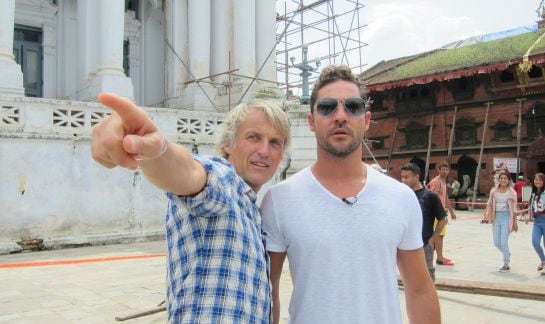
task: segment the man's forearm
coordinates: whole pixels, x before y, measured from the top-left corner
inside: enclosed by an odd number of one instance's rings
[[[406,292],[407,313],[409,318],[410,323],[427,324],[436,324],[441,323],[440,307],[437,294],[432,285],[423,291],[413,294]]]
[[[194,160],[187,150],[183,147],[174,143],[168,142],[165,154],[157,158],[148,160],[143,160],[139,161],[139,166],[148,180],[154,185],[162,190],[179,195],[193,195],[201,191],[206,182],[206,172],[202,166]]]
[[[272,292],[272,306],[273,324],[279,324],[280,318],[280,294],[279,290],[280,286],[280,281],[283,268],[283,264],[287,254],[280,252],[269,252],[270,260],[270,277]]]
[[[278,298],[273,298],[272,310],[273,320],[272,324],[279,324],[280,322],[280,299]]]

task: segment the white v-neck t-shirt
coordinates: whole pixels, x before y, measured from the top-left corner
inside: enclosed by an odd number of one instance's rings
[[[319,183],[312,173],[311,168],[307,167],[280,184],[273,186],[265,196],[261,205],[263,226],[266,237],[266,249],[273,252],[287,252],[293,284],[293,291],[289,307],[289,323],[402,323],[399,301],[396,265],[397,250],[414,250],[422,247],[422,218],[420,206],[412,189],[392,178],[368,167],[366,184],[356,197],[351,199],[352,205],[335,196]]]

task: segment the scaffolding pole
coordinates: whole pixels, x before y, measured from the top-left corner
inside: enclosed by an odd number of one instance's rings
[[[364,66],[361,53],[363,47],[368,45],[361,40],[360,32],[366,25],[362,23],[360,15],[361,11],[365,6],[358,0],[323,0],[311,1],[307,4],[302,0],[285,0],[282,9],[279,2],[278,10],[283,11],[283,15],[277,16],[277,27],[284,27],[283,31],[277,34],[278,41],[283,43],[277,48],[277,72],[283,79],[279,86],[282,90],[285,86],[287,99],[290,91],[301,91],[302,87],[300,83],[301,77],[299,73],[293,74],[288,71],[296,65],[296,61],[303,60],[302,45],[308,46],[308,62],[319,61],[325,61],[329,63],[334,63],[338,57],[341,62],[350,66],[355,73],[360,73]],[[291,65],[289,60],[293,60]],[[352,60],[355,64],[350,64]]]
[[[429,128],[428,139],[428,145],[426,157],[425,172],[423,178],[422,176],[422,181],[424,185],[427,183],[427,176],[428,178],[431,151],[432,139],[432,134],[434,126],[434,121],[435,113],[432,113],[431,119],[431,123]]]
[[[521,137],[521,133],[522,115],[521,117],[522,109],[522,105],[526,98],[520,98],[515,100],[518,101],[519,105],[518,106],[518,112],[517,133],[517,151],[516,155],[517,161],[517,167],[516,178],[518,181],[518,177],[520,172],[520,151]]]
[[[456,119],[457,111],[458,107],[456,104],[454,107],[454,113],[453,117],[452,126],[450,134],[448,150],[447,157],[447,161],[449,168],[450,168],[452,156],[452,152],[454,140],[455,133]]]
[[[482,161],[483,151],[484,151],[484,147],[486,136],[486,132],[487,128],[489,111],[492,103],[490,101],[486,103],[486,111],[484,124],[481,144],[478,164],[476,168],[475,178],[473,191],[472,204],[469,206],[470,210],[473,210],[476,199],[477,191],[479,184],[479,178]]]
[[[395,145],[397,132],[398,125],[399,121],[399,116],[396,120],[396,122],[394,128],[392,141],[390,149],[387,163],[386,168],[386,174],[389,174],[390,166],[392,158],[393,150]]]

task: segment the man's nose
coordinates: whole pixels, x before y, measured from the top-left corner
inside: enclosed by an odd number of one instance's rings
[[[342,122],[348,119],[348,113],[345,108],[344,103],[339,100],[337,108],[334,113],[334,117],[335,121],[340,122]]]
[[[264,140],[260,142],[258,146],[258,154],[262,157],[267,157],[269,154],[271,146],[267,140]]]

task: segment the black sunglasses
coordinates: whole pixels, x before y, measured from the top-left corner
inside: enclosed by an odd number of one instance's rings
[[[334,113],[337,109],[339,102],[343,102],[346,111],[351,115],[356,117],[361,116],[365,113],[366,109],[366,100],[358,97],[352,98],[339,99],[335,98],[323,98],[319,100],[316,105],[316,110],[318,114],[324,117],[329,116]]]

